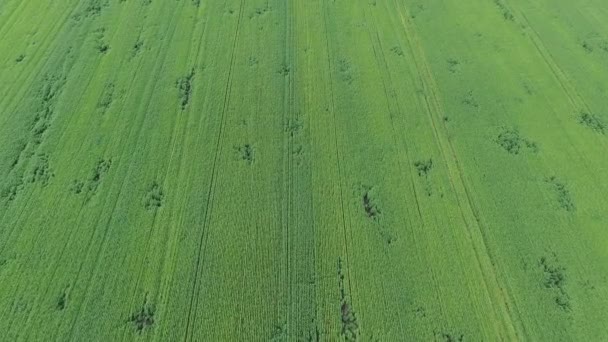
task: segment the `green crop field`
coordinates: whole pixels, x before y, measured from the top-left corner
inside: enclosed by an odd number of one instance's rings
[[[565,341],[608,341],[608,2],[597,0],[77,0],[0,0],[0,341]]]

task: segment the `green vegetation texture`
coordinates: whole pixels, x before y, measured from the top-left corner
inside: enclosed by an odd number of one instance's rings
[[[180,341],[608,341],[608,2],[597,0],[247,0],[4,0],[0,2],[0,340],[116,341],[125,340]]]

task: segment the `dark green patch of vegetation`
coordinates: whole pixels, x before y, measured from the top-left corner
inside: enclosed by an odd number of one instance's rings
[[[565,267],[560,265],[555,253],[552,253],[552,259],[544,256],[540,258],[538,264],[543,274],[542,284],[544,288],[553,292],[555,305],[561,310],[568,312],[572,309],[570,298],[566,290],[566,284],[567,280]]]
[[[24,54],[20,54],[15,60],[16,63],[21,63],[23,60],[24,62],[24,60],[26,56]]]
[[[104,42],[100,42],[97,46],[97,50],[102,54],[106,54],[109,50],[109,45]]]
[[[151,211],[155,211],[160,208],[163,204],[165,195],[163,190],[160,185],[155,181],[149,188],[144,200],[144,206],[146,210]]]
[[[570,212],[575,211],[576,207],[573,200],[569,190],[567,188],[566,184],[561,181],[554,176],[552,176],[548,178],[547,177],[546,182],[551,185],[557,197],[557,201],[560,207],[565,210]]]
[[[287,122],[285,130],[289,133],[289,135],[292,137],[296,136],[302,129],[303,128],[303,124],[297,119],[291,119]]]
[[[257,57],[253,56],[250,56],[248,59],[247,64],[248,62],[248,66],[253,67],[257,65],[258,65],[259,61],[258,61]]]
[[[139,39],[135,42],[135,43],[132,48],[131,54],[131,58],[133,58],[138,55],[141,51],[144,45],[144,44],[143,40]]]
[[[394,46],[389,50],[393,53],[398,56],[403,56],[404,54],[403,50],[398,46]]]
[[[448,68],[449,72],[454,73],[458,72],[460,66],[460,62],[456,59],[452,58],[448,58],[450,59],[447,59]]]
[[[582,48],[588,53],[592,53],[593,51],[594,50],[592,45],[588,42],[587,41],[583,41],[581,44]]]
[[[479,108],[479,105],[475,98],[473,94],[473,91],[471,90],[466,93],[464,99],[463,97],[462,103],[470,107],[475,108]]]
[[[433,167],[433,162],[431,158],[427,159],[429,160],[425,160],[417,161],[414,164],[414,165],[420,177],[427,177],[431,171]]]
[[[419,176],[420,177],[424,178],[425,186],[425,192],[427,196],[432,196],[433,192],[433,189],[431,181],[429,178],[430,173],[433,168],[433,162],[431,158],[427,159],[429,160],[424,160],[416,161],[414,164],[415,167]]]
[[[464,335],[450,332],[442,332],[444,331],[437,332],[436,330],[435,334],[436,338],[445,342],[460,342],[464,341]]]
[[[364,186],[364,192],[362,198],[362,203],[365,214],[367,217],[375,221],[377,221],[381,212],[374,198],[372,194],[373,187]]]
[[[129,321],[133,326],[138,333],[142,333],[146,329],[152,327],[155,322],[155,311],[154,307],[144,304],[140,310],[132,314]]]
[[[65,309],[67,305],[67,295],[65,291],[63,291],[57,300],[56,307],[57,310],[61,311]]]
[[[114,97],[114,95],[115,87],[113,83],[108,83],[104,88],[101,94],[98,102],[97,107],[101,112],[103,114],[109,109],[113,101]]]
[[[235,149],[238,153],[241,160],[244,160],[247,164],[252,165],[255,160],[255,149],[253,145],[248,143],[241,146],[235,147]]]
[[[29,183],[40,183],[43,187],[47,185],[52,177],[55,175],[49,165],[49,156],[46,154],[39,154],[35,156],[29,171],[25,175],[24,180]]]
[[[342,325],[341,332],[342,337],[347,341],[357,341],[358,337],[358,330],[359,328],[357,318],[354,310],[352,306],[349,302],[346,294],[345,279],[343,270],[342,259],[338,257],[338,277],[340,294],[341,302],[341,321]]]
[[[190,101],[192,93],[192,82],[195,76],[195,71],[193,67],[189,74],[181,78],[176,82],[176,86],[179,92],[179,96],[181,100],[180,104],[182,111],[186,109]]]
[[[603,135],[604,135],[606,130],[606,126],[601,118],[593,114],[585,112],[581,112],[579,115],[578,120],[579,123]]]
[[[77,195],[84,193],[86,194],[86,201],[88,201],[96,194],[97,190],[106,174],[108,173],[111,167],[112,163],[111,159],[100,159],[96,164],[91,173],[89,177],[84,181],[78,180],[74,180],[70,186],[69,191],[74,194]]]
[[[269,3],[265,3],[265,5],[257,7],[249,14],[249,19],[251,19],[258,18],[263,16],[271,10],[271,9],[268,4]]]
[[[282,76],[286,77],[290,75],[291,70],[290,66],[285,63],[283,63],[280,67],[278,71],[278,73]]]
[[[338,60],[338,66],[339,78],[344,82],[351,84],[353,81],[352,71],[352,67],[350,63],[347,59],[343,58]]]
[[[74,180],[70,185],[68,190],[72,193],[78,195],[78,194],[82,193],[84,186],[84,181]]]
[[[515,17],[514,16],[503,0],[494,0],[494,2],[502,13],[504,19],[510,21],[515,21]]]
[[[518,129],[514,128],[503,128],[497,137],[495,141],[497,144],[510,154],[517,155],[526,150],[534,153],[538,152],[538,147],[536,143],[526,138],[521,135]]]
[[[87,4],[84,10],[84,13],[85,17],[89,17],[96,16],[100,15],[103,9],[109,6],[109,1],[107,0],[88,0]]]

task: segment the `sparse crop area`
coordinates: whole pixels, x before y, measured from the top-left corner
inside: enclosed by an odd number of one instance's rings
[[[608,6],[601,1],[533,0],[358,1],[199,0],[0,0],[0,341],[608,341],[608,65]]]

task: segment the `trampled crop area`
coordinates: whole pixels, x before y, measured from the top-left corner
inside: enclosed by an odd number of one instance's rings
[[[608,341],[608,3],[596,0],[370,0],[218,0],[5,0],[0,2],[0,340],[117,341],[121,340],[190,341]]]

